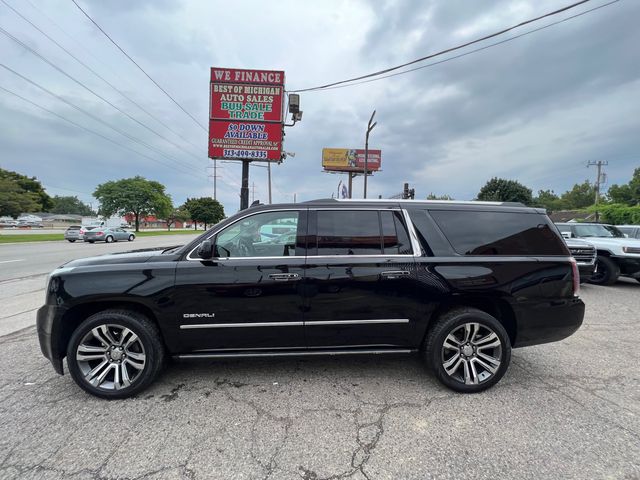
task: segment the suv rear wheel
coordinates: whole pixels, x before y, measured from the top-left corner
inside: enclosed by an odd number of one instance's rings
[[[438,318],[427,339],[425,354],[428,362],[437,379],[446,386],[458,392],[469,393],[479,392],[491,387],[501,379],[508,367],[511,355],[511,346],[509,336],[500,322],[492,316],[475,308],[461,307],[449,311]]]
[[[590,280],[590,283],[598,285],[604,285],[609,286],[615,284],[620,274],[620,268],[614,261],[607,257],[603,256],[598,256],[596,260],[596,268]]]
[[[72,335],[67,350],[67,362],[70,373],[75,382],[87,392],[102,398],[112,399],[129,397],[143,390],[155,379],[162,367],[164,358],[164,349],[158,329],[148,318],[136,312],[112,309],[96,313],[83,322]]]

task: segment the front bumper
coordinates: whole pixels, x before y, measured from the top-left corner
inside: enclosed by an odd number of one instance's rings
[[[577,331],[583,323],[585,305],[579,297],[560,299],[550,299],[543,302],[528,303],[519,307],[516,312],[517,324],[517,334],[514,348],[541,344],[558,341],[568,337]]]
[[[612,257],[620,267],[620,271],[622,275],[629,276],[633,278],[640,278],[640,257],[632,257],[616,256]]]
[[[64,309],[54,305],[45,305],[37,310],[37,318],[36,322],[39,342],[42,353],[51,362],[54,369],[60,375],[64,374],[62,361],[67,352],[61,351],[60,340],[61,335],[60,328],[60,319],[64,313]]]
[[[583,282],[589,281],[593,275],[595,271],[596,266],[595,262],[592,264],[579,263],[577,264],[579,271],[580,277],[580,281]]]

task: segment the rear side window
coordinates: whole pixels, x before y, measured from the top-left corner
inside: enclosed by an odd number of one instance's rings
[[[545,216],[538,214],[530,214],[492,211],[472,211],[430,210],[430,213],[457,253],[464,255],[511,255],[515,256],[526,255],[568,255],[564,242],[550,226]]]
[[[384,254],[396,255],[399,254],[412,254],[409,236],[400,213],[401,212],[381,211],[381,221],[383,241],[383,248]]]
[[[317,211],[317,255],[378,255],[382,253],[380,226],[378,211],[357,211],[338,210],[334,211]]]

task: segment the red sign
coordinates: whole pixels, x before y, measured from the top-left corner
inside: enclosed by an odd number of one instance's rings
[[[209,157],[224,159],[247,159],[269,161],[281,161],[282,144],[284,81],[284,72],[279,71],[230,69],[211,67],[209,146]]]
[[[241,122],[232,121],[210,120],[209,133],[210,131],[209,158],[246,159],[269,161],[277,161],[281,160],[282,138],[282,124],[276,123]]]

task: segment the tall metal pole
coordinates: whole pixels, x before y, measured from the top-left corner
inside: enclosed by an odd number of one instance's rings
[[[248,209],[249,204],[249,166],[250,160],[242,160],[242,172],[241,195],[240,210]]]
[[[268,170],[268,203],[271,204],[272,204],[272,198],[271,179],[271,162],[268,162],[267,166]]]
[[[217,200],[217,161],[215,158],[214,161],[214,200]]]
[[[351,172],[348,172],[348,198],[350,199],[352,198],[352,194],[353,176],[353,172],[349,171]]]
[[[376,111],[375,109],[372,114],[368,123],[365,140],[365,152],[364,175],[364,199],[368,198],[367,197],[367,189],[368,167],[368,145],[369,135],[371,131],[378,124],[376,122],[372,124]]]

